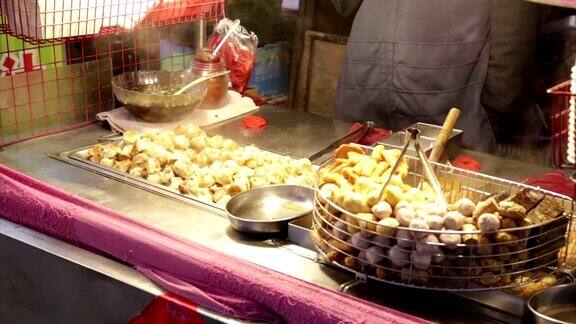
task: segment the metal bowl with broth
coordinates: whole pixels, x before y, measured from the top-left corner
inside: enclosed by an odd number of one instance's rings
[[[528,307],[534,315],[534,322],[539,324],[542,323],[555,323],[559,324],[576,323],[576,284],[572,283],[550,287],[532,296],[528,301]]]
[[[242,232],[251,233],[276,233],[286,231],[290,221],[306,215],[312,213],[314,194],[314,189],[306,186],[290,185],[272,185],[252,189],[241,193],[233,197],[228,203],[226,207],[231,225],[236,229]]]
[[[178,95],[172,95],[189,82],[194,79],[194,74],[183,72],[153,71],[138,71],[136,72],[127,72],[113,77],[112,82],[113,89],[117,99],[123,104],[125,109],[144,120],[150,122],[169,122],[178,121],[192,112],[203,102],[207,89],[206,81],[192,87],[182,94]]]

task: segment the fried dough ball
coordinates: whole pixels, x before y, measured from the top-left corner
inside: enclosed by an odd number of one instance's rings
[[[99,162],[99,164],[104,165],[102,166],[112,167],[114,166],[114,162],[115,162],[113,159],[104,157]]]
[[[122,172],[128,172],[129,169],[131,165],[131,161],[129,160],[124,160],[122,161],[118,161],[114,162],[113,168],[114,168]]]
[[[376,228],[377,233],[387,237],[393,237],[396,233],[396,231],[400,224],[399,223],[395,218],[389,217],[388,218],[384,218],[379,221],[378,220],[378,225]]]
[[[455,202],[455,204],[457,209],[456,210],[465,216],[472,216],[473,213],[476,206],[474,202],[468,198],[462,198]]]
[[[358,219],[358,224],[361,230],[373,232],[376,231],[376,226],[375,222],[377,222],[376,218],[373,214],[369,213],[359,213],[355,216],[360,219]]]
[[[213,186],[216,182],[214,178],[207,172],[200,172],[201,175],[198,176],[198,186],[201,188],[209,188]]]
[[[184,127],[175,129],[175,133],[179,134],[183,134],[191,138],[202,136],[206,136],[206,133],[201,129],[197,126],[192,124],[187,124],[189,125],[184,125]]]
[[[465,223],[465,218],[460,212],[456,211],[451,211],[447,213],[446,213],[443,219],[443,222],[446,229],[453,230],[461,230],[463,226]]]
[[[146,178],[149,181],[156,184],[161,184],[161,175],[158,173],[154,173],[152,174],[148,174]]]
[[[238,144],[234,141],[230,139],[225,139],[222,143],[222,149],[223,149],[227,151],[232,151],[238,148]]]
[[[131,162],[131,166],[133,167],[138,166],[142,166],[145,164],[149,157],[146,153],[138,153],[132,158]]]
[[[419,232],[422,230],[426,231],[430,229],[429,228],[428,225],[424,219],[416,218],[415,218],[411,220],[409,224],[409,228],[412,229],[411,233],[412,235],[416,240],[421,239],[427,236],[428,234],[429,233],[423,232]]]
[[[150,151],[156,144],[154,143],[150,140],[146,138],[140,138],[136,140],[135,147],[137,152],[141,152]]]
[[[200,192],[201,187],[199,189],[198,183],[196,179],[187,179],[182,181],[179,185],[179,187],[180,191],[184,194],[196,195],[196,193]]]
[[[130,130],[123,133],[123,141],[126,143],[135,144],[137,140],[141,137],[141,134],[131,130]]]
[[[184,135],[176,135],[172,137],[172,141],[174,144],[175,148],[182,150],[185,150],[189,148],[190,146],[190,139]]]
[[[442,233],[439,237],[439,241],[445,244],[445,247],[449,249],[456,249],[457,245],[461,243],[461,236],[460,234],[456,234]]]
[[[350,236],[347,231],[347,224],[340,220],[337,220],[334,224],[332,228],[332,234],[337,238],[341,240],[348,240],[349,236]],[[359,232],[358,232],[354,234],[361,233]]]
[[[168,132],[161,132],[152,137],[151,136],[152,141],[157,144],[159,144],[163,149],[172,151],[175,147],[173,140],[172,142],[172,137],[170,133]]]
[[[192,137],[190,140],[190,146],[195,150],[199,152],[200,152],[206,148],[208,146],[206,137],[202,136],[198,136],[196,137]]]
[[[414,218],[415,220],[415,211],[411,208],[401,208],[401,209],[397,211],[395,216],[401,226],[406,227],[408,227],[410,223]]]
[[[416,269],[420,269],[424,270],[429,268],[432,260],[432,256],[429,254],[423,254],[416,251],[411,252],[411,258],[412,264]]]
[[[385,201],[381,201],[374,205],[373,205],[371,209],[373,214],[380,220],[390,217],[392,214],[392,208],[389,203]]]
[[[230,169],[224,167],[214,168],[214,172],[211,173],[216,182],[217,183],[221,185],[226,185],[232,183],[234,179],[234,170]]]
[[[346,192],[343,198],[343,208],[344,208],[352,213],[370,213],[371,209],[366,200],[365,196],[359,193],[350,190]]]
[[[88,152],[91,161],[97,163],[102,159],[103,149],[104,151],[104,146],[101,144],[97,144],[88,150]]]
[[[177,160],[173,165],[174,173],[183,179],[188,179],[193,177],[197,175],[200,170],[200,168],[196,165],[191,163],[187,163],[181,160]]]
[[[160,172],[162,168],[161,167],[160,163],[157,159],[153,158],[148,158],[144,165],[147,173],[150,174],[152,174]],[[160,177],[160,175],[157,176]]]
[[[357,232],[350,237],[350,243],[356,248],[362,250],[367,249],[371,244],[371,235],[365,232]]]
[[[383,248],[375,245],[370,247],[365,250],[365,257],[368,262],[372,264],[378,264],[382,262],[385,256],[385,253]]]
[[[440,249],[439,248],[439,244],[438,246],[439,241],[436,235],[430,234],[420,240],[416,243],[415,248],[418,253],[425,254],[433,255],[438,253]]]
[[[144,170],[142,167],[136,166],[134,167],[133,167],[129,170],[129,174],[136,177],[143,177],[146,175]]]
[[[175,177],[175,174],[172,166],[167,166],[160,172],[161,178],[161,183],[165,185],[169,185],[169,182],[170,184],[172,178]]]
[[[442,229],[442,228],[444,221],[442,217],[438,215],[427,215],[425,219],[426,222],[431,230],[438,230]]]
[[[249,179],[251,188],[261,187],[269,184],[266,178],[264,177],[250,177]]]
[[[477,221],[478,227],[481,231],[486,232],[492,232],[497,231],[500,227],[500,221],[498,217],[494,214],[490,213],[484,213],[479,216]]]
[[[398,229],[396,233],[397,241],[398,245],[408,248],[412,247],[413,243],[414,243],[413,238],[409,230],[402,229]]]
[[[125,144],[120,150],[117,155],[118,159],[118,160],[122,161],[123,160],[128,160],[133,157],[136,153],[136,149],[134,144]]]
[[[390,248],[388,252],[388,256],[390,260],[393,265],[398,267],[402,267],[408,264],[410,260],[410,252],[409,252],[405,250],[398,244]]]

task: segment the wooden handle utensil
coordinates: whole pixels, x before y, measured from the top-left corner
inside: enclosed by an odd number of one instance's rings
[[[431,161],[437,162],[440,158],[444,150],[445,146],[456,123],[460,114],[460,110],[456,108],[452,108],[449,112],[438,135],[435,143],[429,158],[430,162]]]

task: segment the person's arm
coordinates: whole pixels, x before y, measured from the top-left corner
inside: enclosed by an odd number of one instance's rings
[[[543,6],[521,0],[498,0],[493,2],[491,16],[490,41],[490,57],[485,85],[482,96],[482,103],[488,115],[497,138],[504,138],[511,133],[515,132],[510,122],[510,117],[520,112],[529,105],[531,99],[527,89],[530,74],[533,69],[538,36],[542,21],[544,10]]]

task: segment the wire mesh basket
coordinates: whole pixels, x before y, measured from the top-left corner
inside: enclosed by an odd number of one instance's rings
[[[193,21],[200,18],[206,21],[218,20],[224,17],[224,0],[64,0],[2,0],[0,8],[0,147],[38,137],[85,126],[95,121],[97,113],[117,108],[122,105],[114,99],[111,81],[113,76],[127,72],[142,70],[180,71],[186,69],[197,46],[202,30]]]
[[[576,168],[576,92],[571,91],[571,81],[565,81],[547,90],[547,93],[551,95],[551,104],[550,108],[551,120],[551,133],[552,151],[555,165],[562,168]]]
[[[435,171],[450,202],[465,197],[478,201],[495,193],[514,194],[526,187],[544,193],[565,209],[562,215],[546,222],[529,226],[502,229],[492,232],[443,230],[420,230],[404,227],[393,227],[361,217],[344,209],[321,193],[317,174],[312,234],[313,240],[323,259],[355,273],[361,278],[369,278],[396,284],[429,289],[463,291],[501,289],[529,284],[554,273],[557,269],[576,268],[572,263],[576,255],[574,229],[572,222],[573,202],[570,198],[517,183],[443,165],[435,164]],[[425,179],[418,159],[407,156],[410,172],[404,183],[415,186]],[[450,243],[443,239],[437,239],[442,235],[457,236],[458,240]],[[333,159],[323,164],[318,172],[334,161]]]
[[[221,16],[224,10],[224,0],[57,0],[3,0],[0,9],[0,15],[4,20],[0,26],[2,32],[25,40],[30,43],[35,44],[88,37],[94,35],[104,35],[118,32],[120,30],[137,30],[194,21],[199,19],[212,20]]]

